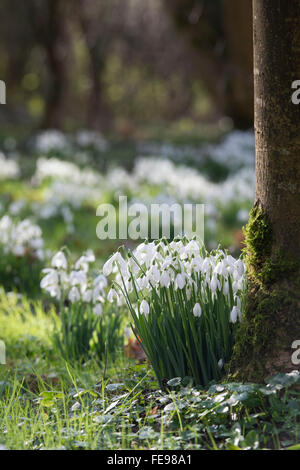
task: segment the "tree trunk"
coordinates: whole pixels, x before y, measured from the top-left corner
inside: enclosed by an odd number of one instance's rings
[[[105,5],[100,6],[91,0],[80,0],[77,4],[80,25],[88,52],[90,61],[90,70],[91,86],[90,95],[88,100],[87,121],[89,128],[106,132],[112,129],[112,118],[110,109],[105,100],[105,93],[103,79],[109,45],[109,37],[100,22],[105,23]],[[103,17],[101,14],[103,8]]]
[[[67,15],[67,3],[63,0],[48,0],[49,15],[47,25],[47,32],[44,32],[44,44],[48,65],[49,76],[48,79],[48,90],[46,98],[45,112],[42,124],[42,128],[62,128],[65,117],[65,106],[67,99],[68,88],[69,82],[68,78],[69,40],[66,21]]]
[[[195,66],[199,71],[199,75],[216,104],[221,113],[231,117],[236,127],[247,128],[253,126],[253,98],[252,61],[253,57],[252,48],[252,0],[164,0],[164,5],[169,13],[173,18],[178,30],[185,34],[186,38],[194,48],[196,53],[195,60]]]
[[[299,0],[253,0],[254,28],[255,125],[256,137],[256,185],[255,204],[245,231],[245,249],[249,288],[245,313],[238,332],[230,369],[243,379],[261,380],[268,375],[281,371],[288,371],[296,369],[291,360],[293,341],[300,339],[300,136],[300,107],[292,103],[292,83],[300,77],[300,9]]]

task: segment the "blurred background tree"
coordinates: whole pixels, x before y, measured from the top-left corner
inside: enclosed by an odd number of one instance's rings
[[[17,125],[30,132],[34,128],[58,128],[66,130],[88,127],[108,133],[118,132],[126,136],[135,135],[142,126],[162,126],[169,123],[180,122],[187,126],[189,122],[214,121],[227,115],[237,127],[251,127],[253,119],[251,0],[123,0],[25,0],[2,0],[0,7],[2,26],[0,33],[0,78],[6,81],[8,105],[0,108],[0,123],[15,129]]]

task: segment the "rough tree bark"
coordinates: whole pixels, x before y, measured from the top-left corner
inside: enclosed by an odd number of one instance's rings
[[[292,103],[292,82],[300,77],[300,5],[298,0],[253,0],[254,26],[255,127],[256,135],[256,185],[255,204],[245,231],[246,244],[245,249],[249,286],[246,311],[238,332],[230,371],[243,379],[259,380],[278,371],[289,371],[296,368],[291,362],[292,342],[300,338],[300,134],[300,107]]]

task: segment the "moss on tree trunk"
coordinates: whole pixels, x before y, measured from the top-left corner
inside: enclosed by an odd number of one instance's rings
[[[300,339],[300,272],[299,268],[300,254],[300,107],[292,103],[292,82],[300,78],[300,6],[298,0],[253,0],[254,26],[255,125],[256,137],[256,185],[255,204],[245,231],[245,257],[248,270],[248,290],[246,311],[238,331],[232,360],[229,368],[231,373],[245,380],[261,380],[265,377],[278,371],[288,371],[296,368],[291,361],[292,350],[291,345],[295,339]]]

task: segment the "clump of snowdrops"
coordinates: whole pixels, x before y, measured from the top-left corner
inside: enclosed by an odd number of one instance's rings
[[[44,248],[41,228],[37,225],[32,223],[29,219],[18,221],[13,220],[9,215],[4,215],[0,220],[0,281],[6,290],[18,289],[20,291],[25,292],[30,296],[34,296],[39,294],[39,278],[42,265],[47,253]]]
[[[107,303],[107,293],[108,283],[106,277],[101,273],[97,275],[93,268],[95,261],[94,253],[90,250],[85,253],[72,265],[68,262],[68,258],[63,250],[56,253],[52,259],[50,268],[42,269],[44,276],[41,281],[41,288],[47,291],[56,302],[60,319],[56,321],[53,336],[54,345],[59,351],[63,358],[67,360],[85,361],[92,357],[102,361],[108,354],[113,357],[123,344],[123,338],[121,334],[122,318],[118,308]]]
[[[153,367],[160,385],[167,379],[178,377],[189,379],[195,384],[206,385],[211,381],[220,378],[223,372],[225,363],[230,359],[236,327],[242,316],[243,295],[245,284],[245,268],[242,260],[234,258],[229,254],[219,249],[210,253],[206,252],[202,244],[195,240],[175,239],[170,244],[164,239],[149,243],[142,243],[132,252],[128,252],[122,256],[120,249],[104,264],[103,273],[107,276],[114,272],[114,285],[108,294],[108,301],[120,303],[125,300],[133,320],[133,329]]]

